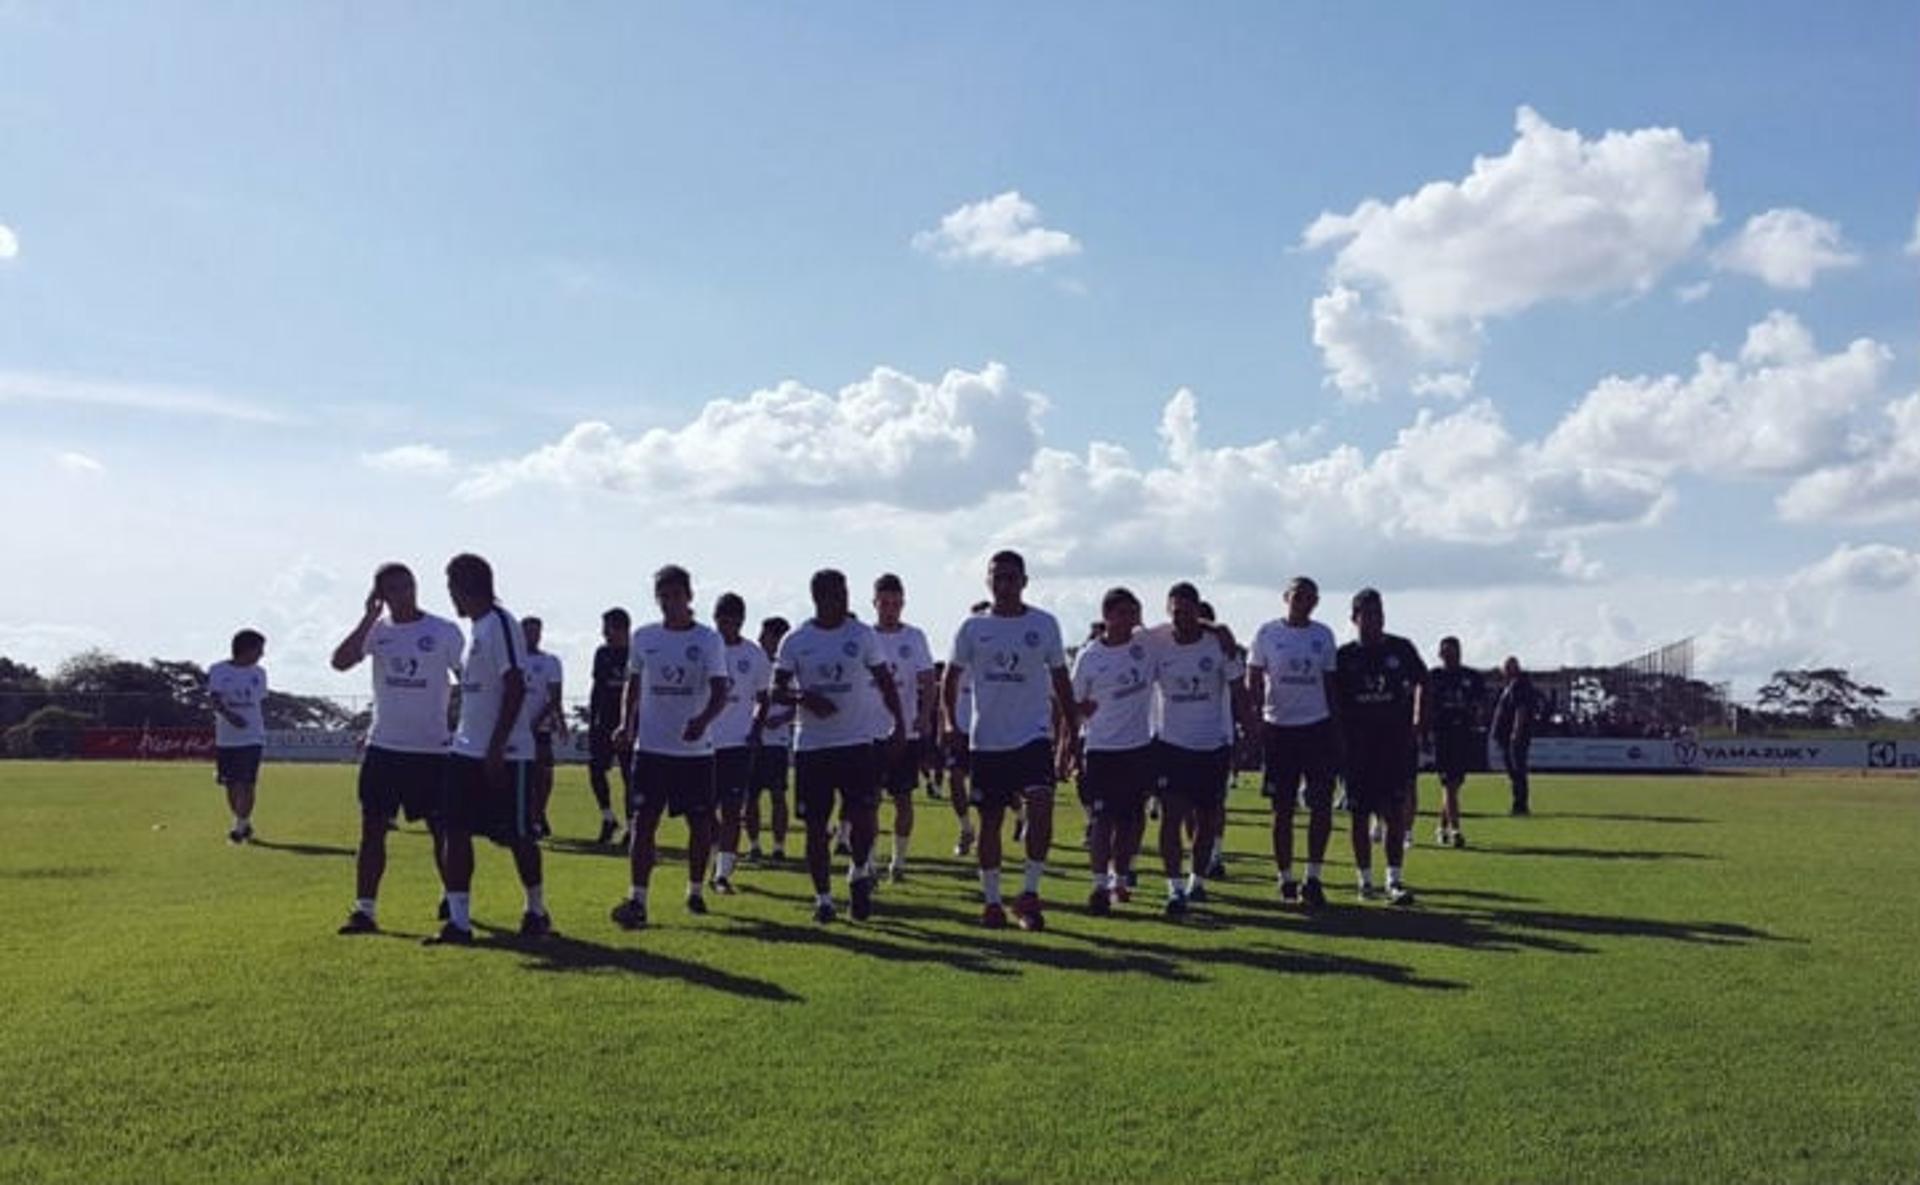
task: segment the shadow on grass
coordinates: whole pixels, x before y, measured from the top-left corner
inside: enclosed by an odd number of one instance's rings
[[[1697,825],[1713,823],[1717,821],[1702,817],[1619,813],[1561,811],[1554,810],[1535,813],[1535,817],[1574,819],[1616,822],[1627,822],[1678,825]]]
[[[249,847],[304,856],[353,857],[357,854],[356,849],[344,846],[290,842],[276,842],[255,837],[247,842]]]
[[[1704,853],[1685,851],[1650,849],[1620,849],[1560,846],[1485,844],[1474,845],[1471,850],[1487,855],[1582,859],[1604,861],[1644,862],[1716,860],[1720,857]]]
[[[591,840],[551,837],[541,842],[544,850],[557,855],[573,855],[608,858],[628,859],[628,850],[625,844],[600,844]]]
[[[114,869],[95,866],[77,866],[71,867],[49,866],[0,870],[0,880],[35,881],[43,880],[56,881],[94,879],[113,875]]]
[[[481,948],[508,951],[527,956],[529,970],[548,973],[621,972],[662,979],[676,979],[691,985],[747,998],[780,1003],[804,1002],[804,998],[773,982],[749,977],[637,947],[616,947],[558,934],[539,939],[524,939],[504,929],[475,924],[489,936]]]

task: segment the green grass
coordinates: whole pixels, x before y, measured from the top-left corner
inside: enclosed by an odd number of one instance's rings
[[[980,931],[969,871],[950,857],[951,814],[923,800],[917,878],[885,893],[873,923],[814,929],[799,872],[754,872],[704,920],[679,910],[680,867],[656,876],[656,928],[629,936],[606,920],[626,881],[623,861],[575,849],[549,856],[549,897],[564,938],[530,949],[503,938],[472,950],[422,949],[436,896],[420,832],[397,834],[382,913],[391,937],[336,938],[352,890],[353,773],[345,767],[267,767],[257,819],[263,844],[230,850],[219,795],[204,767],[0,764],[1,898],[0,1181],[1257,1180],[1920,1180],[1920,784],[1860,778],[1537,779],[1535,818],[1471,817],[1469,851],[1415,850],[1408,872],[1423,901],[1410,913],[1352,905],[1345,859],[1329,875],[1341,907],[1313,920],[1276,909],[1259,800],[1244,782],[1233,799],[1234,874],[1205,918],[1176,926],[1157,917],[1157,876],[1122,917],[1084,917],[1084,854],[1059,851],[1048,933]],[[509,927],[521,905],[505,855],[485,851],[475,885],[479,921]],[[592,809],[579,770],[566,770],[554,813],[563,836],[587,833]],[[1502,795],[1486,777],[1469,786],[1469,806],[1492,811]]]

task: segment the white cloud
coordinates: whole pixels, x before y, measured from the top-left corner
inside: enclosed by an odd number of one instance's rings
[[[1904,249],[1906,254],[1920,257],[1920,211],[1916,212],[1913,232]]]
[[[4,224],[0,224],[0,260],[7,260],[17,257],[19,250],[19,244],[17,235],[11,228]]]
[[[1871,522],[1920,519],[1920,391],[1885,406],[1887,427],[1883,435],[1867,437],[1858,455],[1850,460],[1820,469],[1796,480],[1778,499],[1778,510],[1789,521]]]
[[[1737,234],[1714,251],[1712,261],[1716,269],[1752,276],[1777,289],[1804,290],[1811,287],[1820,271],[1849,267],[1859,263],[1859,257],[1846,249],[1838,225],[1799,208],[1774,208],[1751,218]]]
[[[1534,449],[1513,439],[1489,403],[1481,401],[1444,416],[1425,410],[1388,447],[1371,456],[1348,444],[1308,457],[1273,439],[1243,446],[1206,447],[1199,438],[1197,399],[1184,389],[1168,400],[1161,425],[1162,457],[1145,465],[1119,446],[1096,441],[1082,454],[1042,449],[1023,480],[1020,498],[994,508],[1017,516],[1003,537],[1028,550],[1039,568],[1076,574],[1183,573],[1237,581],[1276,581],[1309,561],[1323,580],[1355,579],[1426,587],[1506,579],[1590,578],[1597,572],[1572,539],[1573,533],[1599,526],[1647,522],[1666,504],[1661,482],[1645,475],[1549,462]]]
[[[1710,148],[1669,127],[1609,132],[1594,140],[1554,126],[1526,106],[1516,116],[1516,139],[1506,155],[1476,158],[1468,176],[1459,181],[1434,181],[1390,203],[1368,198],[1347,214],[1322,213],[1303,233],[1304,248],[1340,245],[1330,268],[1329,293],[1314,305],[1315,340],[1322,346],[1331,384],[1353,398],[1427,368],[1461,366],[1487,319],[1512,315],[1542,302],[1648,290],[1668,268],[1691,252],[1716,215],[1716,201],[1706,185]]]
[[[383,451],[361,454],[362,465],[383,472],[427,476],[438,476],[451,473],[455,467],[450,453],[442,447],[426,444],[400,445]]]
[[[260,404],[196,388],[162,384],[121,382],[42,373],[0,371],[0,405],[11,402],[118,408],[159,414],[221,419],[258,424],[287,423],[287,417]]]
[[[986,199],[961,206],[944,216],[936,230],[918,232],[912,239],[913,248],[952,261],[975,261],[1010,267],[1025,267],[1080,253],[1081,245],[1071,234],[1039,225],[1039,209],[1016,191],[1008,191]]]
[[[1695,303],[1703,299],[1712,292],[1712,282],[1704,280],[1682,286],[1675,291],[1676,300],[1683,304]]]
[[[54,458],[55,464],[65,472],[84,476],[100,474],[105,471],[105,466],[97,459],[85,453],[70,450],[58,452]]]
[[[1568,463],[1609,464],[1663,475],[1679,471],[1726,475],[1793,475],[1845,457],[1851,445],[1852,416],[1876,393],[1890,362],[1890,351],[1870,339],[1858,339],[1838,354],[1820,355],[1808,330],[1792,315],[1776,311],[1750,328],[1737,361],[1701,353],[1692,376],[1608,377],[1591,389],[1544,443],[1547,453]]]
[[[1819,586],[1878,592],[1900,591],[1920,583],[1920,553],[1888,544],[1876,543],[1855,546],[1843,543],[1825,558],[1796,572],[1792,582]]]
[[[930,383],[885,367],[831,395],[790,381],[739,399],[714,400],[683,428],[651,430],[628,440],[604,422],[579,423],[559,440],[521,457],[483,466],[458,488],[463,495],[480,498],[527,482],[607,490],[678,503],[701,502],[833,505],[884,503],[926,511],[969,505],[997,488],[1011,488],[1039,443],[1044,397],[1012,388],[1005,367],[991,363],[979,372],[955,370]]]

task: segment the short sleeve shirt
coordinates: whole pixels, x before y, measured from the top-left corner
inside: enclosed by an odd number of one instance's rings
[[[1134,750],[1151,740],[1151,708],[1156,667],[1151,639],[1139,632],[1125,644],[1113,645],[1100,638],[1089,642],[1079,650],[1073,667],[1072,680],[1076,701],[1095,705],[1090,714],[1083,716],[1085,748],[1090,751]]]
[[[726,677],[723,642],[716,630],[697,622],[682,630],[671,629],[659,622],[635,630],[629,651],[629,674],[640,679],[641,693],[634,739],[635,748],[644,753],[668,756],[704,756],[712,753],[715,742],[711,726],[696,742],[684,740],[685,725],[705,708],[711,696],[712,680]]]
[[[412,622],[398,623],[386,618],[376,622],[367,635],[363,651],[371,666],[373,717],[367,740],[369,747],[408,753],[446,753],[452,738],[449,723],[450,687],[460,671],[465,638],[455,623],[428,613]]]
[[[217,710],[214,715],[216,747],[234,747],[263,745],[265,741],[263,707],[267,689],[266,672],[257,664],[245,666],[221,660],[208,669],[207,688],[210,695],[217,695],[224,706],[241,717],[244,725],[235,725]]]
[[[769,687],[772,665],[763,648],[756,642],[743,639],[725,648],[724,659],[728,688],[725,706],[709,729],[715,748],[736,748],[746,745],[758,705],[758,696]]]
[[[526,679],[524,639],[519,622],[504,608],[495,604],[474,621],[461,671],[461,700],[459,718],[451,748],[456,755],[484,759],[503,705],[505,680],[511,672],[518,672]],[[528,760],[532,757],[533,743],[526,713],[522,711],[507,735],[503,755],[509,760]]]
[[[1443,666],[1433,668],[1429,676],[1429,686],[1433,695],[1432,719],[1435,731],[1456,732],[1471,730],[1478,722],[1480,708],[1485,696],[1485,681],[1480,672],[1464,666],[1452,669]]]
[[[629,656],[629,649],[604,645],[594,651],[589,707],[590,727],[596,731],[610,733],[619,727]]]
[[[999,616],[989,613],[970,617],[959,626],[952,648],[951,663],[963,669],[972,686],[973,704],[972,720],[967,724],[971,748],[977,752],[1007,751],[1052,738],[1052,671],[1066,668],[1064,648],[1058,622],[1049,612],[1028,606],[1019,616]]]
[[[1426,667],[1416,648],[1403,637],[1387,634],[1374,646],[1365,646],[1356,641],[1345,644],[1338,651],[1336,675],[1342,730],[1353,743],[1368,745],[1411,745],[1415,691],[1426,678]]]
[[[819,715],[802,706],[797,711],[794,749],[801,753],[853,745],[872,744],[871,703],[874,669],[884,662],[871,627],[849,617],[833,628],[822,628],[810,619],[788,634],[781,643],[774,669],[789,675],[795,690],[817,694],[832,702],[836,710],[830,715]]]
[[[563,682],[563,665],[558,657],[546,652],[527,654],[527,692],[524,711],[532,731],[542,735],[551,731],[552,725],[543,718],[547,710],[552,686]]]
[[[919,676],[933,670],[931,650],[923,632],[918,627],[902,624],[898,630],[888,632],[873,628],[883,663],[888,669],[898,695],[902,714],[910,738],[918,736],[919,702]],[[893,721],[882,700],[876,695],[873,707],[873,736],[879,739],[891,738]]]
[[[1317,620],[1298,628],[1281,619],[1266,623],[1257,632],[1247,659],[1248,667],[1265,671],[1265,697],[1262,706],[1262,718],[1269,724],[1288,727],[1308,725],[1327,719],[1330,713],[1326,699],[1325,676],[1334,672],[1338,647],[1331,629]]]
[[[1179,643],[1170,631],[1152,634],[1157,654],[1153,724],[1156,739],[1186,750],[1209,752],[1232,743],[1229,709],[1232,683],[1244,674],[1240,658],[1223,650],[1217,637],[1205,632],[1192,643]]]

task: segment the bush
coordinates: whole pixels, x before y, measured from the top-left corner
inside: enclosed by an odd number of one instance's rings
[[[55,758],[72,756],[77,750],[81,731],[96,724],[94,717],[69,709],[50,705],[38,709],[21,722],[6,730],[4,737],[5,756],[16,758]]]

